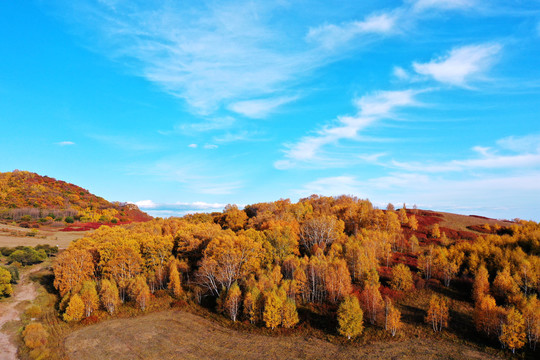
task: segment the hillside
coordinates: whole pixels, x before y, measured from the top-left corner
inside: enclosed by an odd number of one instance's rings
[[[149,221],[151,217],[138,209],[135,205],[108,201],[91,193],[87,190],[76,185],[47,176],[42,176],[32,172],[16,170],[12,172],[0,173],[0,217],[17,221],[25,220],[30,221],[50,217],[47,221],[71,218],[85,222],[113,222],[111,223],[138,221]]]

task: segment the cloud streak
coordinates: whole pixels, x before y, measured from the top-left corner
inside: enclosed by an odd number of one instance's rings
[[[362,21],[354,21],[343,23],[339,25],[331,24],[325,24],[314,28],[310,28],[306,37],[307,41],[318,45],[326,49],[334,49],[344,45],[356,38],[363,35],[390,35],[398,31],[396,20],[398,15],[389,13],[382,13],[380,14],[374,14],[370,15]]]
[[[263,99],[258,99],[242,101],[236,102],[229,105],[230,110],[250,118],[264,118],[276,111],[276,109],[282,105],[286,104],[295,100],[299,97],[295,96],[292,96],[290,97],[282,97]]]
[[[269,24],[268,19],[282,6],[263,2],[236,1],[232,2],[208,2],[189,5],[161,1],[143,4],[134,2],[88,2],[72,4],[73,13],[68,14],[82,20],[88,29],[89,37],[99,34],[94,46],[118,61],[131,67],[136,74],[157,85],[171,95],[184,99],[191,109],[198,114],[210,114],[225,106],[246,116],[264,117],[266,113],[291,100],[274,94],[286,88],[288,83],[297,79],[325,63],[326,55],[304,46],[293,50],[286,34]]]
[[[446,162],[432,163],[407,162],[391,161],[390,166],[406,171],[426,173],[437,173],[471,171],[494,170],[536,169],[540,167],[540,135],[527,135],[529,136],[517,137],[513,136],[501,139],[497,141],[498,148],[494,149],[487,147],[477,146],[472,149],[481,156],[476,158],[457,160],[453,160]],[[514,152],[509,154],[507,151]],[[502,154],[499,152],[507,152]]]
[[[477,6],[477,0],[413,0],[413,9],[417,11],[426,11],[435,9],[438,10],[448,10],[465,9],[469,9]]]
[[[502,48],[501,44],[494,43],[488,44],[471,45],[455,48],[446,55],[435,59],[427,63],[413,63],[413,68],[418,74],[428,76],[439,82],[452,85],[467,87],[470,80],[477,79],[491,67]]]
[[[338,142],[343,139],[356,139],[360,131],[383,119],[392,118],[397,109],[405,107],[418,106],[415,96],[421,91],[409,89],[400,91],[382,91],[356,99],[354,102],[357,112],[354,116],[339,116],[336,120],[334,125],[329,125],[321,129],[313,136],[307,136],[303,138],[297,143],[289,146],[285,153],[286,159],[277,161],[274,165],[278,169],[287,169],[295,166],[300,162],[309,162],[315,160],[320,161],[320,153],[322,148],[326,145]]]

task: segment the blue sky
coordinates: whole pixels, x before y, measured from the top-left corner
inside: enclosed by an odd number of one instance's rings
[[[120,0],[80,1],[28,1],[0,1],[0,121],[2,125],[0,171],[28,170],[78,184],[107,199],[134,202],[154,215],[165,216],[199,210],[215,210],[228,203],[246,204],[285,198],[296,200],[314,193],[326,195],[353,194],[383,208],[388,202],[457,213],[540,220],[540,1],[422,0],[388,1],[124,1]]]

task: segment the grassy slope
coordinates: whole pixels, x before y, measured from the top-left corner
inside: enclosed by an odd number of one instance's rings
[[[134,318],[112,320],[80,329],[69,336],[65,343],[69,359],[131,359],[136,353],[140,359],[318,359],[411,359],[419,360],[428,359],[493,359],[493,356],[485,354],[469,346],[456,344],[440,339],[411,339],[383,342],[363,346],[334,344],[320,339],[293,335],[279,336],[269,336],[240,332],[223,327],[213,321],[185,312],[171,310]]]
[[[483,225],[487,223],[491,226],[496,225],[496,224],[502,227],[507,226],[514,224],[514,223],[509,221],[503,220],[492,219],[480,217],[463,215],[450,213],[440,212],[436,212],[442,215],[442,220],[440,224],[441,226],[453,229],[459,231],[473,231],[466,227],[471,226],[479,226]]]
[[[32,246],[35,246],[39,244],[47,244],[51,246],[57,246],[61,249],[67,248],[70,243],[75,240],[83,237],[89,232],[81,231],[71,232],[61,231],[57,228],[41,228],[35,236],[27,236],[26,234],[30,232],[30,230],[16,226],[4,224],[0,224],[0,247]]]

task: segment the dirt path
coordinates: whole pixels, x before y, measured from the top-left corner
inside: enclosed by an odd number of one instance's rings
[[[20,315],[22,311],[18,307],[19,304],[25,301],[33,300],[37,295],[36,286],[30,279],[31,274],[42,269],[40,265],[39,265],[21,273],[20,281],[14,288],[14,293],[11,298],[7,299],[0,303],[0,360],[16,360],[17,346],[11,342],[10,337],[13,335],[2,331],[2,327],[9,321],[16,321],[20,319]]]

